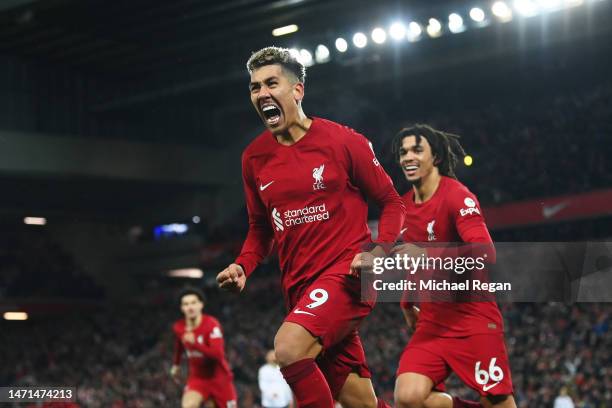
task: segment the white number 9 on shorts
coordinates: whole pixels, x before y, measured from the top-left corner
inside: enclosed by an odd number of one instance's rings
[[[309,296],[312,301],[313,299],[313,302],[305,306],[308,308],[312,309],[317,307],[321,305],[327,301],[329,297],[328,293],[326,290],[322,289],[318,288],[320,289],[315,289],[310,292]]]

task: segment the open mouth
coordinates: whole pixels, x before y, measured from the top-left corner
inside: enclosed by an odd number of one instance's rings
[[[263,116],[267,125],[276,125],[280,121],[281,117],[281,111],[277,105],[271,104],[264,104],[261,109]]]
[[[413,176],[416,172],[418,170],[419,166],[410,164],[411,165],[406,165],[402,166],[403,171],[404,169],[405,174],[409,176]]]

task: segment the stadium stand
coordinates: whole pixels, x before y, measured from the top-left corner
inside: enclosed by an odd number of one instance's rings
[[[84,314],[77,313],[19,324],[1,323],[0,348],[11,351],[0,369],[0,382],[21,385],[78,384],[79,403],[84,407],[138,408],[174,405],[180,397],[180,389],[169,378],[173,341],[169,323],[179,317],[173,290],[169,290],[154,304],[146,304],[143,294],[140,301]],[[612,374],[610,370],[612,344],[611,309],[609,304],[551,304],[509,304],[502,307],[517,399],[520,407],[552,407],[552,402],[562,386],[567,386],[578,408],[603,408],[612,405]],[[283,313],[280,298],[269,295],[280,291],[273,271],[260,271],[249,284],[247,292],[240,297],[209,290],[207,311],[218,317],[224,327],[227,355],[233,369],[242,407],[256,407],[258,402],[257,370],[273,342],[274,330],[282,319]],[[392,400],[396,368],[400,353],[410,336],[397,305],[386,303],[378,305],[361,330],[369,363],[373,372],[375,387],[388,400]],[[475,395],[452,376],[447,383],[450,393],[471,397]]]

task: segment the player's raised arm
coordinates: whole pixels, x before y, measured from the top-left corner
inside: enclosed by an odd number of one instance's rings
[[[406,216],[404,203],[394,187],[392,181],[379,162],[374,153],[372,145],[365,137],[353,131],[353,142],[346,146],[350,162],[352,180],[366,195],[377,203],[382,209],[378,227],[378,237],[376,241],[389,249],[397,239]]]
[[[234,263],[230,265],[217,276],[217,281],[220,287],[224,289],[241,291],[245,287],[246,279],[254,270],[265,257],[269,255],[273,245],[273,232],[271,228],[265,208],[258,195],[256,181],[252,175],[247,158],[247,153],[245,152],[242,158],[242,174],[246,205],[248,214],[249,226],[248,233],[241,250],[240,254]]]

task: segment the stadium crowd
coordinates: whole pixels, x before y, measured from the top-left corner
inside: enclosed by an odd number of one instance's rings
[[[484,206],[519,200],[582,192],[612,186],[612,164],[607,158],[612,155],[612,145],[606,142],[612,133],[612,84],[608,83],[568,92],[553,91],[507,98],[501,97],[493,103],[475,107],[469,106],[450,110],[426,112],[419,116],[404,112],[391,111],[384,127],[372,131],[385,137],[378,141],[386,146],[379,155],[385,162],[385,167],[398,181],[402,179],[396,165],[385,158],[390,154],[386,142],[395,131],[414,122],[430,123],[435,127],[461,135],[464,149],[475,159],[470,169],[462,166],[457,176],[476,194]],[[406,187],[396,183],[398,190]],[[389,127],[388,123],[395,123],[394,127]]]
[[[0,299],[7,297],[15,298],[26,297],[48,298],[52,297],[94,299],[104,296],[104,290],[84,271],[77,264],[72,256],[55,240],[44,229],[22,225],[2,224],[3,233],[0,239]]]
[[[132,303],[92,312],[59,317],[53,316],[28,322],[5,322],[0,333],[0,348],[11,351],[0,368],[0,383],[77,386],[79,402],[83,407],[109,407],[113,408],[171,406],[179,401],[181,388],[173,383],[168,374],[171,362],[172,344],[171,322],[180,317],[174,291],[165,290],[153,303],[149,295],[137,295]],[[549,304],[502,304],[506,325],[506,337],[513,374],[516,397],[520,407],[550,408],[561,387],[566,386],[578,408],[604,408],[612,405],[612,331],[610,327],[612,304]],[[259,271],[249,283],[247,291],[239,296],[208,290],[206,311],[219,318],[224,328],[227,357],[233,369],[241,407],[258,407],[257,369],[263,364],[266,351],[272,346],[274,331],[283,317],[283,307],[276,278],[271,271]],[[383,397],[391,401],[397,364],[401,350],[410,336],[410,330],[405,326],[397,304],[380,303],[364,324],[361,332],[376,388]],[[450,392],[469,397],[476,396],[452,376],[447,383]]]

